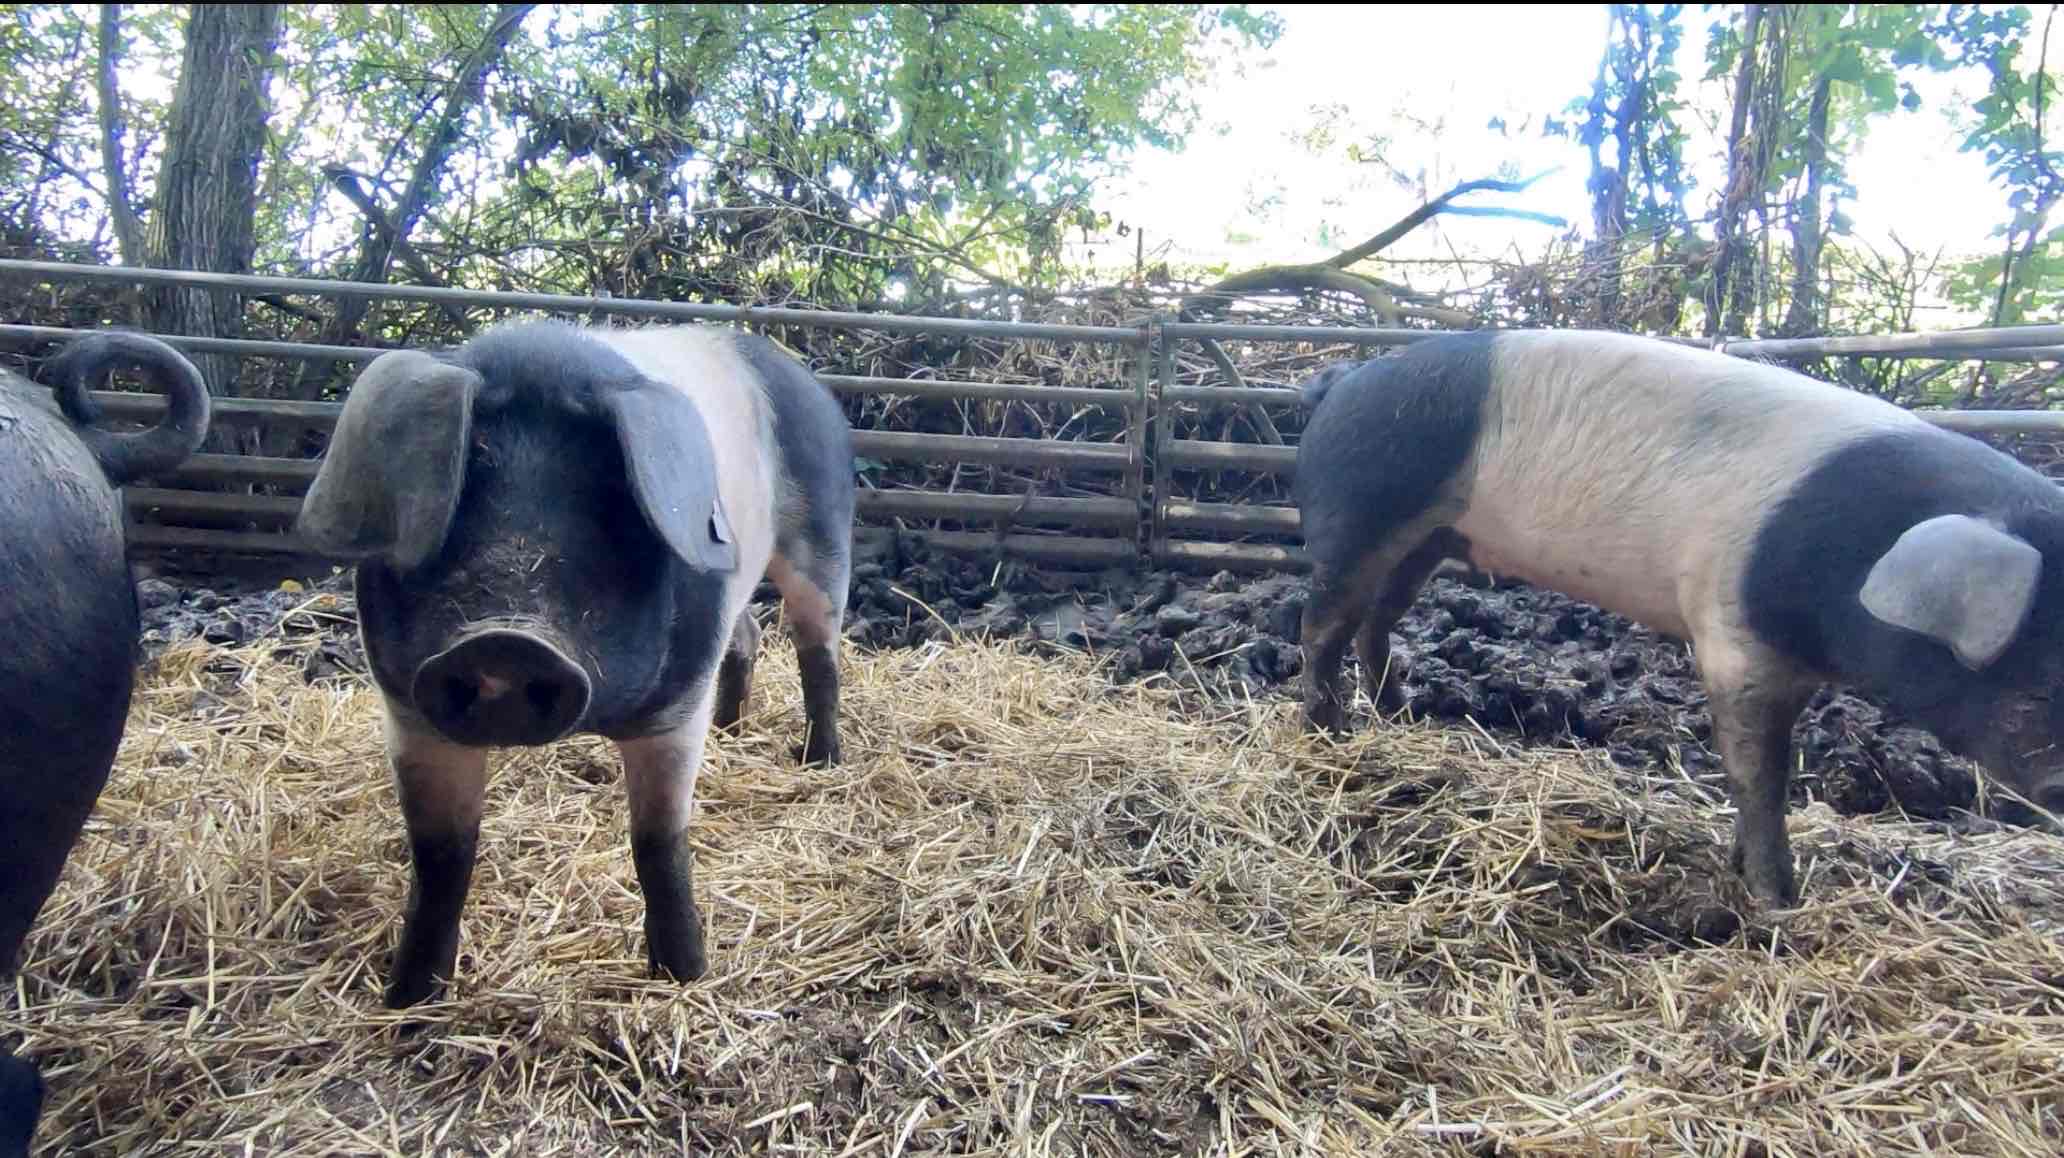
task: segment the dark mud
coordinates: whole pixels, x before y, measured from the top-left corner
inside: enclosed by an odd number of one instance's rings
[[[1026,639],[1100,656],[1115,680],[1164,679],[1209,695],[1291,695],[1302,663],[1297,640],[1305,586],[1301,578],[1180,575],[1162,572],[1070,572],[926,551],[907,538],[856,565],[850,596],[847,636],[862,648],[896,648],[959,636]],[[1581,744],[1604,749],[1623,767],[1683,773],[1683,782],[1717,792],[1722,782],[1702,691],[1686,647],[1582,603],[1519,585],[1484,586],[1444,577],[1433,580],[1398,628],[1394,655],[1405,663],[1408,709],[1415,718],[1474,722],[1503,742]],[[1983,826],[1989,819],[2018,824],[2039,820],[2020,804],[1991,797],[1980,808],[1974,768],[1946,754],[1934,738],[1853,695],[1823,690],[1802,714],[1794,734],[1804,765],[1793,786],[1793,804],[1820,799],[1844,814],[1873,814],[1896,808],[1912,817]],[[364,671],[346,576],[332,575],[295,590],[245,584],[204,587],[170,577],[140,582],[146,656],[188,637],[236,647],[279,633],[305,637],[286,648],[311,679]],[[308,610],[316,593],[339,595],[332,607]]]

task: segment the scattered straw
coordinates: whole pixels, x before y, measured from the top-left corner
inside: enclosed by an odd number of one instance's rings
[[[744,735],[716,742],[702,781],[697,888],[711,924],[711,976],[684,988],[647,979],[615,757],[597,740],[499,756],[455,989],[412,1036],[378,1001],[407,883],[401,825],[379,756],[374,697],[360,683],[304,684],[292,644],[169,652],[140,689],[120,766],[34,936],[5,1030],[42,1064],[52,1089],[41,1139],[46,1153],[799,1153],[828,1155],[1234,1153],[2055,1153],[2064,1137],[2063,841],[2024,831],[1968,836],[1807,812],[1792,827],[1813,868],[1804,910],[1740,923],[1739,889],[1725,873],[1726,813],[1588,756],[1487,749],[1469,732],[1398,727],[1335,748],[1297,736],[1294,707],[1280,701],[1202,707],[1151,687],[1111,687],[1085,662],[964,643],[846,658],[847,765],[804,772],[786,756],[800,717],[792,652],[770,635]]]

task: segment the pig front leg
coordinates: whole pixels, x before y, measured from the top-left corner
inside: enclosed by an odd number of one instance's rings
[[[1722,758],[1736,812],[1736,834],[1731,861],[1753,895],[1772,908],[1792,908],[1798,903],[1794,861],[1785,823],[1793,725],[1812,692],[1812,685],[1800,679],[1783,661],[1760,647],[1723,641],[1700,646],[1698,660],[1707,691],[1715,741]]]
[[[685,982],[699,979],[707,969],[703,921],[693,895],[693,867],[689,833],[695,801],[695,790],[713,698],[704,691],[701,703],[682,726],[659,734],[616,742],[625,767],[634,865],[644,900],[648,966],[654,974]]]
[[[389,1008],[401,1009],[427,999],[455,970],[460,918],[475,862],[486,783],[486,750],[451,744],[422,727],[399,718],[390,705],[386,726],[386,748],[411,844],[413,878],[400,944],[393,961],[384,1001]]]

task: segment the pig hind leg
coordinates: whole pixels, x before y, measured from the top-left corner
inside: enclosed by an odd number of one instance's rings
[[[1429,578],[1444,561],[1466,555],[1467,541],[1450,528],[1438,528],[1400,562],[1368,609],[1354,642],[1361,667],[1362,685],[1372,704],[1382,713],[1393,714],[1405,707],[1402,666],[1394,661],[1390,647],[1390,632],[1406,613]]]
[[[843,757],[837,726],[840,691],[837,661],[849,583],[850,552],[841,540],[832,546],[796,544],[794,553],[782,552],[769,572],[783,599],[784,611],[797,655],[806,715],[806,737],[797,754],[805,765],[836,765]]]
[[[749,603],[739,614],[720,665],[712,725],[719,730],[729,730],[738,723],[750,698],[751,681],[762,632]]]
[[[59,880],[72,848],[109,776],[121,738],[123,715],[114,714],[112,725],[88,729],[90,736],[65,735],[46,727],[15,728],[0,709],[0,730],[11,749],[0,762],[0,974],[11,974],[29,930]],[[126,688],[117,702],[127,705]]]
[[[1311,586],[1300,629],[1304,669],[1304,706],[1308,730],[1323,730],[1337,735],[1345,732],[1345,695],[1339,672],[1350,643],[1357,647],[1372,699],[1383,709],[1386,697],[1400,707],[1402,694],[1389,655],[1389,632],[1410,605],[1422,585],[1459,539],[1437,522],[1422,520],[1415,526],[1403,528],[1358,554],[1340,555],[1322,541],[1307,541],[1313,557]]]
[[[0,732],[8,749],[0,754],[0,975],[12,975],[29,931],[60,878],[69,855],[109,775],[120,741],[128,697],[127,678],[119,694],[92,703],[104,706],[104,718],[96,727],[68,728],[49,720],[25,719],[19,709],[52,702],[31,697],[31,689],[0,688]],[[44,1084],[35,1065],[0,1048],[0,1154],[27,1154],[44,1099]],[[128,673],[127,655],[109,656],[113,671]]]

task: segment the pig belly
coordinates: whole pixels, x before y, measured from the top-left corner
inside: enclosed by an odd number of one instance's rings
[[[1579,523],[1549,524],[1527,517],[1532,512],[1499,510],[1495,505],[1477,504],[1455,523],[1455,529],[1469,541],[1469,564],[1495,577],[1516,579],[1619,614],[1661,633],[1688,640],[1689,632],[1682,606],[1680,577],[1685,567],[1679,544],[1656,528]]]

